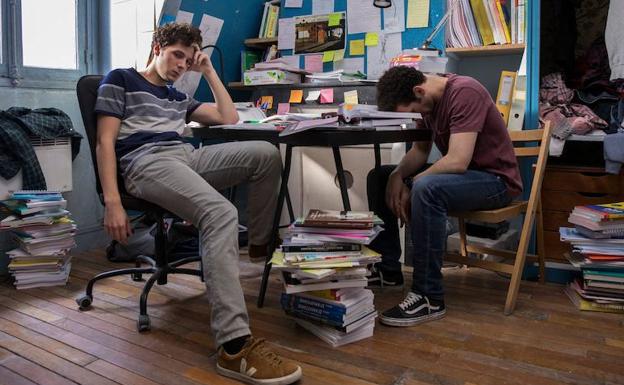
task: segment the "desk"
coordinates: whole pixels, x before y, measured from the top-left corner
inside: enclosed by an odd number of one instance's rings
[[[344,209],[350,211],[350,206],[340,151],[341,146],[365,145],[374,144],[375,168],[379,168],[381,164],[380,144],[387,143],[422,141],[431,139],[431,131],[423,129],[393,130],[363,130],[359,131],[335,129],[316,129],[286,136],[280,136],[274,131],[226,129],[203,127],[193,128],[194,136],[203,139],[250,140],[262,140],[277,144],[285,144],[286,148],[284,164],[276,212],[274,216],[269,252],[264,271],[257,306],[263,306],[271,265],[269,261],[276,245],[278,226],[286,193],[290,170],[293,147],[332,147]]]

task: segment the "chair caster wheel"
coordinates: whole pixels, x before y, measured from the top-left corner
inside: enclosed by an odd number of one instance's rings
[[[140,315],[137,322],[137,328],[139,332],[143,332],[151,330],[150,329],[150,320],[148,315]]]
[[[131,276],[133,281],[138,282],[139,282],[143,281],[142,277],[142,273],[132,273]]]
[[[91,305],[93,300],[92,296],[86,295],[76,299],[76,303],[78,304],[80,310],[84,310],[88,309]]]

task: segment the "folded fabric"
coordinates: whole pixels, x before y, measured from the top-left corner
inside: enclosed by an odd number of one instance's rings
[[[605,171],[612,174],[619,174],[619,173],[624,162],[624,129],[619,132],[614,134],[606,135],[604,139],[604,149]]]
[[[552,136],[559,139],[564,140],[572,134],[583,135],[595,129],[604,129],[608,127],[607,123],[596,115],[590,108],[584,105],[576,104],[570,104],[568,105],[540,105],[540,118],[543,120],[550,120],[553,128]]]

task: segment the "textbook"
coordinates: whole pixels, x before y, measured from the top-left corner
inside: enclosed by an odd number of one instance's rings
[[[367,229],[373,227],[373,222],[374,216],[372,211],[342,211],[332,210],[310,209],[303,221],[302,226],[307,227],[327,227],[336,228],[359,229]]]
[[[619,202],[615,203],[601,204],[594,205],[576,206],[573,211],[574,212],[588,217],[594,220],[599,221],[619,219],[624,219],[624,202]]]

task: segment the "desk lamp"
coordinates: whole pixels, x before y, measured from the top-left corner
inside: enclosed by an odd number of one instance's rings
[[[392,4],[391,0],[374,0],[373,3],[374,6],[380,8],[389,8]]]
[[[433,30],[425,40],[418,48],[418,50],[429,51],[436,51],[440,52],[440,50],[431,45],[434,38],[442,28],[449,20],[452,13],[459,1],[457,0],[453,0],[447,11],[434,28]]]

